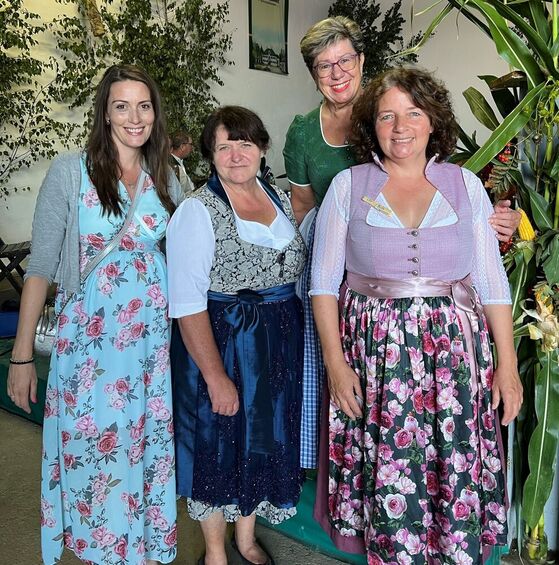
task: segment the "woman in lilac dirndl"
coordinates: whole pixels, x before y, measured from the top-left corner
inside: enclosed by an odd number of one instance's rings
[[[358,163],[353,146],[350,142],[351,117],[354,105],[363,93],[364,37],[357,23],[342,15],[319,21],[309,28],[300,42],[301,53],[318,91],[323,97],[321,104],[305,115],[296,115],[289,128],[283,152],[294,214],[300,223],[300,230],[309,249],[309,257],[299,282],[299,289],[304,311],[304,346],[303,405],[301,423],[301,467],[312,470],[317,467],[319,433],[322,425],[321,412],[323,393],[324,366],[319,345],[309,297],[312,247],[315,230],[316,213],[334,176],[341,171]],[[510,209],[510,201],[497,202],[491,222],[500,239],[507,242],[520,223],[520,213]]]
[[[327,500],[317,499],[316,515],[339,547],[351,551],[366,551],[369,564],[478,564],[493,546],[506,543],[505,484],[496,408],[502,401],[504,425],[515,419],[523,398],[516,365],[509,290],[496,239],[487,221],[493,210],[481,182],[469,171],[444,162],[455,146],[457,127],[446,88],[425,71],[401,68],[388,71],[372,81],[354,107],[352,132],[362,163],[335,176],[318,215],[313,261],[312,291],[313,309],[323,349],[331,399],[326,454],[319,468],[319,481],[327,482]],[[499,362],[494,369],[489,332],[494,340]],[[341,318],[339,322],[337,297],[345,270],[348,277],[340,292]]]

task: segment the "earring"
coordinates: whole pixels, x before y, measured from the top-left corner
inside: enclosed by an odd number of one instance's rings
[[[110,125],[110,119],[106,119],[106,125]]]

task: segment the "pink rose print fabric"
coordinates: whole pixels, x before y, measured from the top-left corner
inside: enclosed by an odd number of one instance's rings
[[[158,245],[164,235],[169,216],[159,201],[152,182],[148,177],[134,218],[118,249],[113,250],[96,268],[79,293],[72,298],[59,319],[58,336],[51,362],[45,407],[41,513],[43,558],[46,565],[58,562],[64,545],[86,563],[109,565],[144,565],[149,558],[166,564],[174,560],[176,551],[176,508],[172,412],[169,359],[170,324],[167,315],[166,266]],[[81,270],[104,247],[119,230],[124,218],[102,215],[96,191],[82,170],[84,181],[80,192],[79,213]],[[121,195],[127,208],[131,202],[122,186]],[[61,291],[56,301],[59,308],[65,297]]]
[[[506,543],[505,483],[490,396],[493,368],[486,322],[482,318],[475,330],[474,351],[468,351],[459,319],[451,297],[388,299],[369,298],[348,289],[346,294],[341,325],[342,342],[346,360],[361,379],[365,416],[352,421],[331,401],[329,415],[329,514],[331,523],[341,536],[364,538],[368,565],[438,565],[447,564],[476,565],[482,562],[483,547]],[[476,356],[477,375],[470,372],[470,356]]]

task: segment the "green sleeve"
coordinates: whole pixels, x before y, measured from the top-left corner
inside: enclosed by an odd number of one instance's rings
[[[307,168],[305,134],[305,125],[304,116],[298,114],[291,124],[287,133],[285,145],[283,151],[286,173],[288,180],[299,185],[311,185]]]

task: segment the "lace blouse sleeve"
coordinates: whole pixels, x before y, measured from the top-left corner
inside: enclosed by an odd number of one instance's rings
[[[482,304],[511,304],[510,288],[501,257],[497,238],[494,231],[488,221],[493,212],[492,204],[479,178],[467,169],[461,169],[472,207],[474,243],[474,252],[472,272],[472,280],[479,294]]]
[[[317,217],[313,248],[310,295],[331,295],[338,296],[344,273],[346,241],[349,213],[351,189],[351,170],[347,169],[338,174],[333,180],[320,207]]]

